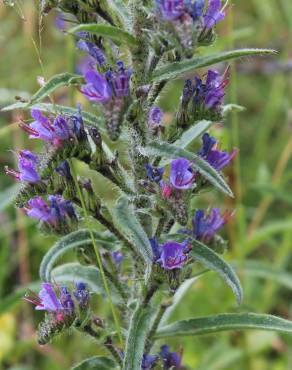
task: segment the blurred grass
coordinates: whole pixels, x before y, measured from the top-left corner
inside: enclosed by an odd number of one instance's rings
[[[212,51],[228,49],[232,46],[270,47],[279,50],[278,56],[271,58],[244,59],[232,66],[233,77],[226,100],[239,103],[247,108],[244,112],[228,117],[223,127],[216,127],[213,132],[222,142],[222,146],[230,148],[240,142],[240,162],[227,173],[234,189],[240,172],[240,196],[235,202],[221,198],[215,193],[205,195],[199,204],[206,206],[214,204],[224,207],[237,207],[239,213],[234,223],[227,228],[226,233],[231,242],[227,259],[239,262],[242,269],[240,273],[244,287],[245,297],[242,308],[236,307],[232,296],[215,274],[207,274],[192,287],[174,314],[176,319],[236,310],[272,313],[292,319],[291,290],[288,286],[280,285],[272,275],[257,279],[243,267],[246,259],[259,260],[274,269],[292,274],[292,197],[291,193],[292,171],[291,157],[292,107],[292,53],[290,49],[292,34],[292,4],[290,0],[236,0],[229,8],[228,19],[219,27],[220,35]],[[29,274],[33,280],[38,280],[38,267],[42,256],[52,243],[54,238],[41,235],[33,222],[18,215],[8,201],[15,191],[13,182],[1,173],[0,198],[0,369],[29,370],[54,370],[63,369],[91,354],[95,354],[100,350],[89,340],[82,340],[78,333],[58,339],[50,346],[41,348],[36,345],[34,336],[36,324],[40,318],[31,308],[19,300],[20,294],[16,295],[16,301],[11,294],[25,279],[25,274]],[[46,18],[40,33],[37,10],[32,0],[18,1],[22,11],[7,8],[0,4],[0,107],[13,103],[15,94],[26,98],[37,90],[37,76],[42,75],[47,78],[56,73],[73,70],[76,56],[72,41],[54,27],[54,13]],[[194,370],[284,370],[292,368],[292,339],[272,333],[250,332],[173,340],[173,349],[184,346],[184,362]],[[0,114],[0,168],[7,164],[13,167],[14,155],[11,149],[28,148],[40,151],[40,145],[18,132],[16,124],[17,114]],[[170,115],[178,99],[180,89],[171,95],[167,91],[161,103]],[[74,104],[77,93],[70,91],[68,100],[63,89],[54,97],[62,104]],[[100,176],[94,176],[94,183],[109,200],[108,182],[103,181]],[[42,41],[40,52],[43,70],[35,46],[39,44],[39,33]],[[101,303],[97,303],[97,312]]]

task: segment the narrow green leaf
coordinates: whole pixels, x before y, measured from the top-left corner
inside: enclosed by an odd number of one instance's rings
[[[44,281],[51,281],[51,272],[54,265],[59,258],[69,251],[73,250],[79,247],[84,246],[92,247],[92,241],[88,230],[78,230],[58,240],[54,246],[50,249],[43,258],[40,267],[40,278]],[[94,236],[97,243],[100,247],[107,249],[112,250],[116,240],[109,236],[103,236],[103,233],[94,232]]]
[[[87,284],[91,292],[99,294],[104,293],[104,289],[103,286],[98,268],[91,266],[84,266],[76,262],[63,264],[55,268],[51,272],[51,280],[55,281],[59,284],[71,284],[78,281],[82,281]]]
[[[187,130],[182,134],[181,138],[174,142],[174,145],[180,148],[184,149],[196,139],[199,137],[215,123],[216,122],[203,120],[204,121],[200,121],[194,125],[193,125]]]
[[[242,300],[242,290],[240,282],[237,276],[232,267],[211,249],[206,246],[198,241],[192,240],[193,247],[190,253],[191,257],[198,261],[206,267],[218,273],[231,288],[237,299],[238,304],[240,304]]]
[[[149,323],[151,319],[152,314],[152,310],[150,305],[139,305],[134,312],[131,320],[130,325],[129,331],[127,337],[126,347],[124,361],[123,370],[141,370],[141,364],[145,343],[149,329]]]
[[[122,232],[131,240],[136,248],[137,253],[141,255],[149,267],[152,263],[152,251],[149,240],[145,232],[137,218],[134,212],[133,208],[129,203],[127,197],[123,196],[117,200],[116,207],[112,210],[114,221]]]
[[[207,162],[199,156],[189,151],[180,148],[175,145],[164,142],[158,142],[154,141],[145,148],[140,148],[140,152],[150,155],[155,155],[165,157],[171,159],[179,157],[183,157],[192,161],[192,165],[194,170],[198,171],[201,175],[218,189],[229,196],[233,197],[233,193],[219,172],[218,172]]]
[[[54,76],[39,89],[31,98],[29,102],[29,105],[31,105],[41,101],[43,99],[48,96],[57,89],[64,86],[68,86],[73,84],[80,83],[83,79],[83,77],[77,74],[70,73],[66,72],[66,73],[59,74]]]
[[[115,15],[115,19],[116,18],[118,17],[120,22],[123,29],[127,30],[131,30],[132,26],[132,20],[131,15],[128,10],[128,9],[123,0],[107,0],[109,10],[111,11],[111,15],[114,11]]]
[[[233,264],[240,273],[241,271],[245,274],[252,277],[267,279],[271,280],[289,289],[292,289],[292,274],[287,271],[284,271],[262,262],[254,260],[246,260],[243,264],[239,263]]]
[[[218,53],[211,55],[202,57],[194,58],[190,60],[186,60],[179,62],[175,62],[160,68],[154,71],[152,78],[153,81],[157,81],[173,79],[178,78],[186,74],[186,73],[193,72],[198,69],[216,64],[222,62],[237,58],[240,58],[248,56],[257,55],[275,54],[277,52],[275,50],[267,49],[260,49],[252,48],[250,49],[241,49],[229,51]]]
[[[187,336],[202,335],[224,331],[232,330],[255,329],[259,330],[260,329],[270,331],[276,331],[282,333],[292,333],[292,322],[272,315],[249,313],[240,313],[238,314],[234,313],[232,314],[222,314],[179,321],[163,327],[159,329],[156,335],[156,338],[161,338],[179,336]]]
[[[95,357],[88,358],[80,363],[71,368],[71,370],[104,370],[117,369],[115,362],[111,359],[106,357],[100,356],[93,356]]]
[[[118,45],[122,43],[133,46],[137,45],[137,40],[129,33],[119,28],[110,25],[102,24],[98,24],[92,23],[94,24],[81,24],[75,27],[72,28],[67,32],[72,33],[82,32],[84,31],[98,35],[104,37],[109,38],[113,41]]]

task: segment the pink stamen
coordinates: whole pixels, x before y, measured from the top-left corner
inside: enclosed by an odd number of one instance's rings
[[[19,181],[20,179],[20,174],[21,176],[20,172],[14,170],[9,168],[8,166],[5,166],[4,170],[6,175],[7,175]]]
[[[39,136],[39,133],[35,130],[30,127],[30,125],[26,124],[22,119],[19,123],[19,127],[24,131],[31,135],[35,136]]]

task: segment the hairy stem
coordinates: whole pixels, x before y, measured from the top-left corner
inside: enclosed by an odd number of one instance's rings
[[[69,163],[71,168],[72,174],[76,187],[80,200],[84,213],[86,222],[92,241],[98,265],[107,296],[111,309],[115,324],[119,339],[121,345],[123,345],[123,341],[118,317],[115,310],[112,300],[111,294],[109,288],[105,275],[103,268],[100,254],[93,233],[92,227],[90,221],[89,223],[89,218],[84,199],[80,186],[78,182],[76,174],[75,169],[71,160]]]
[[[151,328],[150,330],[146,341],[145,352],[147,354],[149,353],[151,349],[155,342],[154,337],[156,333],[157,329],[166,310],[171,304],[171,301],[168,301],[161,304],[158,311]]]

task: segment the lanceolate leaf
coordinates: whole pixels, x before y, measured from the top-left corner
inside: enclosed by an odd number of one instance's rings
[[[214,252],[214,251],[203,244],[195,240],[192,240],[193,247],[190,253],[191,257],[198,261],[206,267],[218,273],[225,281],[231,288],[235,295],[237,299],[238,304],[240,304],[242,300],[242,290],[240,282],[236,274],[231,266]]]
[[[135,46],[137,43],[136,39],[130,34],[127,32],[119,28],[112,26],[104,24],[97,24],[93,23],[95,24],[82,24],[72,28],[67,32],[71,33],[75,33],[83,31],[91,33],[108,38],[115,42],[115,43],[119,45],[122,43]]]
[[[80,83],[83,79],[81,75],[66,72],[66,73],[59,74],[54,76],[32,96],[29,102],[29,105],[35,104],[43,99],[48,96],[57,89],[64,86],[68,86],[73,84]]]
[[[156,335],[156,338],[161,338],[179,336],[188,336],[201,335],[230,330],[255,329],[260,329],[292,334],[292,322],[272,315],[249,313],[242,313],[238,314],[234,313],[235,314],[223,314],[180,321],[174,323],[163,327],[159,329]]]
[[[55,268],[51,271],[51,280],[59,284],[72,284],[75,282],[81,281],[87,284],[88,287],[91,292],[99,294],[104,292],[103,284],[101,280],[99,271],[96,267],[92,266],[84,266],[78,263],[67,263],[59,266]]]
[[[128,200],[125,196],[121,196],[118,200],[114,209],[112,213],[113,213],[114,221],[122,232],[131,240],[136,248],[136,250],[143,258],[148,265],[152,264],[152,251],[149,240],[145,232],[137,218],[134,212],[133,207],[129,204]]]
[[[218,189],[229,196],[234,196],[231,190],[219,172],[218,172],[203,159],[199,156],[195,154],[184,149],[180,148],[175,145],[164,142],[158,142],[154,141],[145,148],[141,148],[141,152],[145,152],[149,155],[156,155],[172,159],[179,157],[183,157],[188,159],[192,161],[192,165],[194,170],[200,172],[201,175]]]
[[[71,368],[71,370],[106,370],[117,369],[113,360],[109,358],[101,356],[94,356],[96,357],[92,357],[88,358],[80,363]]]
[[[178,78],[189,72],[193,72],[198,69],[216,64],[222,62],[237,58],[248,56],[257,55],[273,54],[277,51],[269,49],[256,49],[253,48],[249,49],[241,49],[218,53],[211,55],[202,57],[194,58],[190,60],[179,62],[175,62],[160,68],[154,71],[152,78],[153,81],[157,81],[173,79]]]
[[[108,4],[107,8],[109,12],[114,19],[118,19],[116,24],[120,25],[123,29],[128,30],[126,29],[130,30],[131,28],[131,23],[132,19],[127,7],[126,6],[123,0],[108,0],[104,2]]]
[[[180,148],[185,148],[212,126],[212,125],[216,122],[203,120],[193,125],[187,130],[182,134],[181,138],[176,141],[175,141],[174,145],[175,145]]]
[[[127,338],[125,354],[123,370],[141,370],[141,362],[146,339],[149,329],[149,323],[151,319],[152,310],[150,305],[139,305],[136,309],[132,317],[128,334]]]
[[[54,265],[59,258],[69,251],[73,250],[79,247],[87,247],[92,248],[92,241],[89,232],[86,230],[78,230],[58,240],[54,246],[49,250],[43,258],[40,268],[40,278],[44,281],[50,281],[51,277],[51,271]],[[115,241],[112,237],[108,236],[103,236],[103,233],[94,232],[94,236],[98,246],[109,250],[113,249]]]

